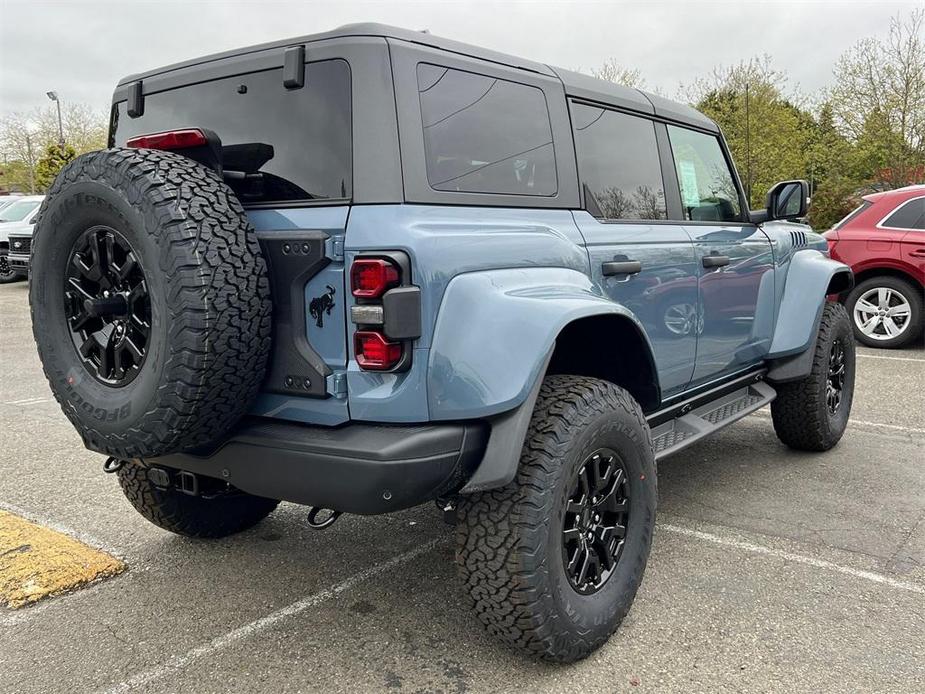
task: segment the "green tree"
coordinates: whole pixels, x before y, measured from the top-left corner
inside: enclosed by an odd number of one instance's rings
[[[814,122],[811,114],[799,107],[799,98],[789,93],[786,76],[772,66],[770,56],[762,56],[728,67],[717,67],[708,77],[699,79],[682,90],[694,106],[719,124],[726,139],[753,207],[763,207],[766,191],[779,180],[806,177]]]
[[[38,161],[49,145],[59,142],[57,112],[53,105],[29,111],[9,113],[0,120],[0,154],[3,160],[3,168],[8,171],[0,185],[30,192],[38,191],[37,170]],[[86,105],[77,103],[65,103],[62,112],[64,139],[78,154],[106,147],[108,118],[105,112],[95,110]]]
[[[43,155],[38,161],[36,167],[36,186],[42,190],[47,190],[63,167],[78,156],[75,150],[71,145],[50,144],[46,148]]]
[[[925,9],[917,9],[905,18],[899,15],[891,19],[890,31],[886,40],[871,38],[860,41],[840,57],[834,71],[835,83],[831,91],[830,98],[837,124],[858,147],[854,176],[895,187],[920,179],[925,165]]]
[[[594,77],[608,81],[631,88],[644,89],[646,85],[641,73],[639,69],[626,68],[612,58],[596,69],[591,69],[591,73]]]

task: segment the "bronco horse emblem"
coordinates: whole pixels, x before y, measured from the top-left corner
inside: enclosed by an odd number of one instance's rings
[[[336,291],[331,285],[326,285],[327,291],[320,296],[312,299],[309,305],[310,314],[319,328],[323,328],[323,317],[325,313],[330,315],[335,305],[334,298]]]

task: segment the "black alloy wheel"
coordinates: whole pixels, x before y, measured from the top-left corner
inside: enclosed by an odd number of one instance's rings
[[[80,359],[90,374],[102,383],[112,387],[122,387],[131,382],[139,373],[146,357],[151,327],[151,303],[143,269],[131,245],[121,233],[108,226],[94,226],[79,236],[72,248],[68,261],[64,289],[65,315],[72,341]]]
[[[569,494],[564,517],[562,537],[562,554],[569,583],[580,594],[591,594],[600,590],[614,572],[622,552],[626,535],[629,506],[629,492],[626,474],[618,455],[614,451],[605,448],[593,452],[578,471]]]
[[[6,252],[0,252],[0,280],[11,280],[16,274],[9,262],[8,257]]]
[[[832,344],[830,352],[826,386],[826,404],[829,413],[833,415],[837,413],[841,405],[846,374],[845,349],[842,339],[835,339]]]

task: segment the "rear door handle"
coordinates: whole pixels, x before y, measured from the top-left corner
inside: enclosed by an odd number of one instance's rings
[[[730,263],[730,256],[714,254],[704,255],[702,259],[702,264],[704,268],[714,268],[726,266]]]
[[[911,256],[919,258],[925,257],[925,248],[918,248],[916,249],[911,251],[910,254]]]
[[[623,275],[629,275],[641,272],[642,266],[640,261],[632,260],[626,260],[624,261],[610,261],[602,263],[602,272],[604,276]]]

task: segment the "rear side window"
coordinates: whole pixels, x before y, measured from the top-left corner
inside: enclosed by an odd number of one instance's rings
[[[572,103],[572,114],[580,179],[583,183],[588,211],[594,216],[605,219],[667,219],[666,201],[657,147],[654,123],[646,119],[583,104]]]
[[[678,177],[685,219],[696,221],[715,221],[720,222],[741,220],[741,210],[738,192],[731,170],[724,156],[718,139],[714,136],[680,127],[669,125],[668,132]]]
[[[115,125],[115,142],[122,144],[131,137],[181,128],[204,128],[214,131],[221,138],[225,179],[244,203],[343,200],[351,197],[352,146],[351,141],[351,92],[349,66],[342,59],[307,63],[304,88],[290,90],[284,88],[281,68],[212,81],[148,95],[144,102],[144,114],[138,118],[127,117],[125,103],[119,104]]]
[[[924,229],[923,221],[925,221],[925,197],[906,201],[880,224],[881,227],[903,229]]]
[[[556,167],[549,114],[543,91],[535,87],[473,73],[426,64],[418,64],[417,78],[422,118],[427,178],[431,187],[437,190],[477,193],[551,196],[557,193]]]
[[[870,207],[872,203],[865,200],[861,205],[856,208],[836,224],[832,229],[837,230],[842,228]]]

